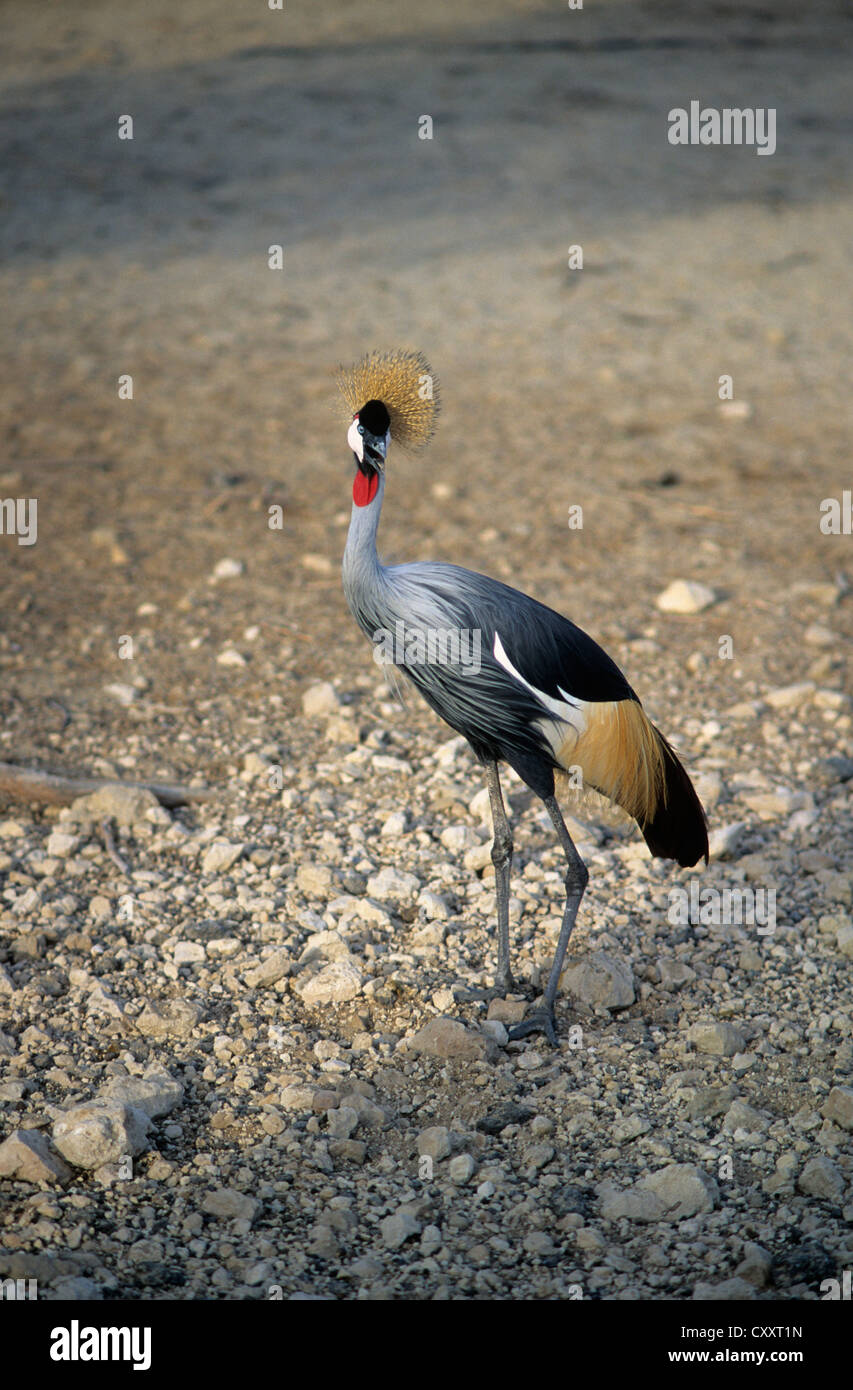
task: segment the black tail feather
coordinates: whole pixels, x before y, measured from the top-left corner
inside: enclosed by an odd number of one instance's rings
[[[691,867],[701,859],[708,863],[709,851],[705,813],[689,777],[672,748],[660,732],[656,730],[663,749],[665,776],[664,793],[659,802],[653,818],[645,824],[640,821],[640,829],[653,856],[674,859],[683,867]]]

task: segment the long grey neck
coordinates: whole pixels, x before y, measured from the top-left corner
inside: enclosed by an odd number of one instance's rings
[[[384,571],[379,561],[376,546],[376,538],[384,494],[385,476],[382,472],[376,495],[370,504],[362,507],[353,502],[350,523],[343,560],[343,587],[349,607],[359,624],[371,633],[375,624],[373,618],[384,588]]]

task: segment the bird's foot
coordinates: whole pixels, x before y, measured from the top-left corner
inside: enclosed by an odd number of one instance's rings
[[[497,999],[503,999],[517,991],[518,987],[510,971],[496,975],[493,986],[481,988],[470,988],[467,992],[467,998],[491,1002]]]
[[[508,1031],[508,1041],[516,1041],[535,1032],[542,1032],[552,1046],[557,1047],[558,1043],[554,1012],[552,1008],[542,1007],[534,1011],[519,1023],[512,1026]]]
[[[513,994],[516,988],[512,983],[508,986],[496,984],[490,987],[469,988],[464,995],[464,999],[490,1004],[496,1000],[503,1000]]]

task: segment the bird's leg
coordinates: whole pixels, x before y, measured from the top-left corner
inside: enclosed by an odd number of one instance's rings
[[[486,766],[487,783],[489,792],[494,834],[491,856],[495,871],[498,929],[498,959],[495,983],[497,989],[507,994],[514,986],[510,965],[509,932],[509,895],[513,840],[503,801],[497,763],[489,762]]]
[[[554,1009],[557,992],[570,936],[574,925],[581,900],[588,881],[588,871],[571,838],[554,795],[544,798],[544,802],[558,835],[567,860],[567,870],[565,878],[566,901],[561,929],[552,966],[541,1007],[508,1032],[511,1041],[537,1031],[543,1032],[553,1046],[557,1044]]]

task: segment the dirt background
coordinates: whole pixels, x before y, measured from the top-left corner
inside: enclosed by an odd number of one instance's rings
[[[295,712],[302,681],[363,668],[366,653],[341,600],[337,571],[349,506],[349,468],[331,370],[369,348],[411,344],[426,351],[444,386],[442,428],[425,462],[392,466],[383,535],[386,556],[448,558],[514,580],[567,613],[607,644],[674,735],[711,701],[735,699],[738,670],[771,682],[798,678],[810,660],[801,635],[812,613],[794,583],[832,581],[849,562],[849,538],[820,535],[818,505],[847,481],[851,311],[849,18],[840,4],[706,7],[604,3],[575,13],[531,5],[366,3],[238,13],[226,3],[115,10],[107,4],[4,6],[3,403],[4,495],[39,496],[39,544],[29,549],[4,536],[3,738],[14,758],[77,762],[84,733],[105,757],[121,760],[128,716],[102,693],[105,682],[127,678],[117,636],[139,637],[135,671],[176,714],[146,720],[146,770],[217,775],[201,728],[195,728],[192,767],[173,745],[175,721],[193,720],[201,701],[239,737],[242,719],[263,717],[271,689]],[[682,575],[721,586],[728,601],[699,623],[700,647],[729,632],[738,660],[708,666],[717,688],[683,675],[697,625],[668,621],[666,682],[653,687],[625,640],[657,624],[651,601],[667,580]],[[778,107],[778,152],[669,146],[665,113],[697,96],[718,103]],[[210,655],[254,623],[262,628],[246,669],[219,669]],[[210,589],[205,577],[223,554],[247,561],[250,583]],[[750,419],[721,420],[716,381],[727,372]],[[57,743],[44,696],[61,697],[75,719]],[[267,269],[267,246],[285,246],[285,270]],[[284,530],[269,531],[266,507],[284,504]],[[120,114],[134,115],[134,142],[116,138]],[[584,246],[584,271],[567,270],[568,245]],[[117,399],[120,373],[134,374],[134,401]],[[584,506],[584,531],[568,530],[568,507]],[[416,136],[421,113],[433,114],[434,141]],[[126,562],[92,535],[112,529]],[[158,604],[155,622],[136,616],[144,602]]]

